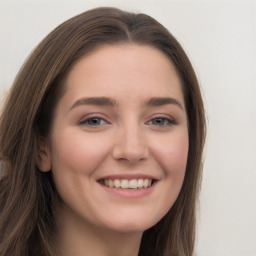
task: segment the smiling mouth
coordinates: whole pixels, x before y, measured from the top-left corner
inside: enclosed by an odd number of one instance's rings
[[[101,179],[103,180],[99,180],[99,181],[101,184],[110,188],[129,189],[145,189],[151,187],[155,181],[156,180],[148,179],[129,179],[131,180],[125,179]]]

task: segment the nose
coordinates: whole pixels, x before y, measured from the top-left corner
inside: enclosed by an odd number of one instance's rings
[[[131,125],[124,128],[120,128],[117,135],[116,136],[113,150],[112,154],[114,159],[117,160],[121,160],[126,161],[130,163],[135,163],[139,161],[147,159],[149,152],[149,151],[146,139],[145,132],[137,126],[133,128]]]

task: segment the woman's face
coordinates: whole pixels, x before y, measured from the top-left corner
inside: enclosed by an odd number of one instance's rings
[[[165,55],[155,48],[148,46],[124,44],[112,46],[104,46],[84,57],[72,68],[65,81],[65,93],[58,103],[56,109],[52,129],[43,159],[41,169],[45,171],[52,169],[54,181],[58,192],[64,203],[63,210],[71,212],[73,217],[95,227],[114,230],[121,232],[141,232],[157,223],[168,211],[176,200],[182,185],[185,173],[189,144],[187,118],[180,80],[172,64]]]

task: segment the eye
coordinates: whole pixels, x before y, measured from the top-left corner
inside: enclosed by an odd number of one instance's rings
[[[175,120],[171,118],[163,117],[157,117],[155,118],[154,118],[148,121],[147,124],[151,125],[162,126],[175,125],[177,124]]]
[[[100,117],[92,117],[88,118],[79,122],[80,125],[84,125],[91,126],[95,127],[103,125],[109,122],[106,121],[106,120]]]

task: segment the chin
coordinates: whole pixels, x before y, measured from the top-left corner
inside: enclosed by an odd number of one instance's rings
[[[120,233],[142,233],[146,230],[150,228],[156,224],[160,219],[161,218],[155,219],[149,219],[145,218],[145,215],[140,218],[127,218],[121,219],[119,222],[118,220],[114,221],[114,217],[111,222],[108,223],[108,228]]]

